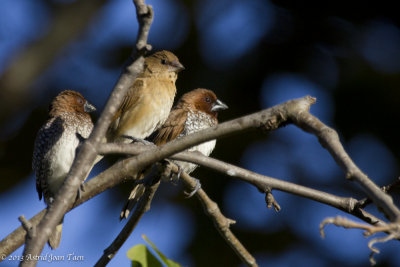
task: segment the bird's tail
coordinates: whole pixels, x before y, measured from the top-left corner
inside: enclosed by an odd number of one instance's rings
[[[49,246],[54,250],[54,249],[58,248],[61,240],[62,228],[62,223],[60,223],[60,224],[56,226],[55,230],[50,234],[48,242]]]
[[[120,220],[125,219],[127,219],[131,211],[135,206],[143,194],[145,190],[145,185],[143,184],[137,184],[132,190],[128,199],[123,207],[121,211],[120,218]]]

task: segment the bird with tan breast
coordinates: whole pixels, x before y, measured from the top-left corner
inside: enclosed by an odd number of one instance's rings
[[[176,88],[175,84],[179,72],[184,69],[178,58],[171,52],[164,50],[145,57],[143,72],[138,77],[128,91],[114,117],[107,134],[107,141],[126,142],[131,142],[131,139],[143,139],[147,137],[151,134],[163,124],[167,118],[171,109],[176,93]]]

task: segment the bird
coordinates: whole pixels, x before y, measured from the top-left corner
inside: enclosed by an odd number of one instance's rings
[[[174,139],[183,137],[193,133],[213,126],[218,124],[218,112],[229,108],[226,104],[219,100],[214,92],[210,90],[202,88],[197,88],[183,95],[171,111],[166,121],[154,135],[152,139],[155,145],[160,146]],[[145,190],[145,185],[141,183],[135,186],[121,212],[120,219],[127,218],[137,202]],[[197,151],[207,156],[209,156],[214,149],[216,144],[216,140],[212,140],[192,147],[186,151]],[[189,174],[197,168],[196,164],[180,161],[174,161],[182,170]]]
[[[133,139],[143,140],[151,134],[165,122],[172,107],[176,93],[176,87],[175,83],[179,72],[185,68],[179,61],[179,59],[171,51],[162,50],[145,57],[143,70],[129,89],[113,118],[106,136],[107,142],[129,142]]]
[[[47,206],[51,205],[58,191],[62,185],[71,167],[75,157],[76,151],[83,138],[88,138],[93,128],[93,123],[89,113],[97,109],[91,104],[78,92],[70,90],[66,90],[59,93],[52,101],[49,108],[48,119],[40,129],[37,134],[35,142],[32,163],[32,167],[36,176],[36,187],[40,201],[44,196],[44,200]],[[61,241],[62,221],[51,234],[48,241],[49,246],[53,249],[57,249]]]

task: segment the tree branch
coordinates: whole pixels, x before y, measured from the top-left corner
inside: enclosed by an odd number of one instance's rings
[[[205,212],[213,222],[220,234],[223,238],[234,251],[239,258],[248,266],[252,266],[254,267],[258,266],[255,259],[247,250],[235,236],[230,229],[230,225],[235,223],[235,221],[227,218],[222,214],[217,204],[212,200],[209,197],[201,187],[195,194],[201,203]],[[189,187],[193,190],[196,186],[196,181],[186,173],[182,172],[180,177],[187,187]],[[179,172],[178,168],[175,164],[175,173]]]
[[[293,122],[293,123],[305,131],[314,134],[318,139],[322,146],[327,149],[337,163],[344,171],[348,179],[356,181],[377,206],[377,207],[382,209],[392,222],[400,221],[400,211],[393,202],[391,196],[382,191],[365,173],[363,173],[353,161],[344,149],[335,130],[327,126],[314,116],[306,111],[302,113],[294,114],[289,117]]]
[[[20,226],[15,230],[3,239],[0,243],[0,255],[4,255],[7,256],[9,255],[18,248],[22,245],[25,239],[26,232],[23,226]],[[33,227],[35,227],[43,217],[46,211],[46,209],[44,209],[41,211],[29,220],[29,221]],[[0,256],[0,263],[2,259]]]
[[[381,187],[381,190],[386,193],[388,193],[398,188],[399,188],[400,184],[400,177],[398,177],[395,181],[388,185]],[[372,200],[368,197],[361,200],[360,201],[360,208],[363,208],[372,203]]]
[[[185,151],[171,157],[171,159],[174,159],[182,161],[188,161],[217,171],[229,176],[236,178],[254,185],[262,192],[267,192],[274,189],[311,199],[331,206],[347,212],[353,211],[357,203],[357,200],[353,198],[341,197],[317,190],[307,187],[274,178],[256,173],[236,166],[210,157],[207,157],[199,153],[187,152]]]
[[[143,195],[140,199],[138,203],[137,207],[132,215],[131,215],[126,224],[118,235],[110,245],[110,246],[105,249],[103,254],[94,266],[96,267],[105,266],[108,264],[131,234],[141,218],[144,214],[146,212],[150,209],[151,202],[154,196],[154,195],[160,184],[160,181],[159,181],[151,186],[147,186]]]
[[[67,178],[56,197],[53,203],[49,208],[41,221],[37,226],[37,235],[34,239],[27,238],[24,251],[24,260],[20,266],[35,266],[37,263],[37,257],[41,252],[51,233],[62,218],[69,208],[71,208],[77,193],[79,187],[89,173],[97,155],[96,146],[102,142],[109,125],[124,96],[129,88],[143,68],[143,51],[141,54],[131,65],[127,67],[114,88],[110,97],[105,107],[88,140],[85,141],[75,159]],[[136,6],[139,24],[147,29],[147,32],[140,30],[137,40],[138,48],[145,43],[147,43],[148,31],[152,22],[153,16],[152,7],[144,4],[144,1],[134,0]],[[31,255],[33,257],[25,257],[27,255]]]
[[[227,122],[219,124],[218,126],[198,132],[182,138],[177,139],[160,147],[146,147],[142,145],[133,145],[125,144],[126,148],[118,147],[121,151],[135,147],[139,155],[118,162],[95,178],[85,184],[86,191],[82,194],[81,198],[73,205],[76,206],[86,201],[97,194],[120,183],[129,179],[139,170],[151,164],[196,144],[202,143],[213,139],[253,128],[262,128],[268,130],[276,129],[281,125],[288,122],[289,114],[296,113],[307,112],[314,99],[310,97],[303,97],[303,98],[292,100],[265,110]],[[350,198],[342,198],[324,193],[321,194],[327,199],[319,198],[318,190],[308,189],[307,188],[281,181],[257,174],[251,175],[247,172],[242,174],[238,169],[231,169],[234,167],[225,165],[220,171],[232,176],[234,174],[240,177],[247,179],[259,188],[263,189],[268,188],[273,188],[288,192],[310,197],[311,199],[320,200],[339,208],[347,212],[353,211],[353,215],[357,216],[370,223],[379,223],[381,221],[361,209],[354,209],[354,201]],[[112,152],[112,147],[116,144],[99,144],[99,153]],[[197,162],[192,158],[193,162],[208,166],[202,159]],[[26,231],[20,230],[19,232],[21,240]],[[269,184],[263,184],[266,180]],[[186,158],[178,158],[182,160]],[[182,152],[182,155],[187,152]]]
[[[134,157],[122,160],[117,163],[97,176],[98,179],[92,179],[85,184],[85,192],[82,193],[81,198],[76,201],[73,207],[79,205],[94,196],[120,183],[132,178],[137,171],[142,169],[173,154],[200,143],[231,134],[251,129],[257,129],[262,128],[271,130],[278,128],[281,124],[286,123],[286,119],[288,110],[298,110],[294,107],[298,107],[301,110],[308,109],[310,105],[314,103],[315,99],[308,96],[289,101],[265,110],[230,121],[222,123],[214,127],[212,127],[170,142],[160,147],[154,147],[147,149],[140,145],[137,145],[138,151],[144,152]],[[4,240],[15,240],[12,246],[4,249],[6,253],[10,253],[21,245],[20,241],[24,238],[26,232],[20,227],[15,231],[3,240],[0,244],[4,244]],[[107,144],[96,144],[99,148],[97,153],[104,153],[105,148],[107,148]],[[47,240],[42,240],[41,249],[44,245]],[[72,207],[68,206],[66,210],[70,210]],[[40,220],[35,215],[35,219]],[[84,151],[81,150],[80,154]]]
[[[359,218],[370,224],[379,224],[384,223],[380,219],[360,208],[362,202],[350,197],[341,197],[321,191],[271,177],[259,174],[239,167],[195,152],[183,151],[169,157],[171,159],[190,162],[219,172],[232,177],[236,178],[254,185],[262,192],[268,193],[271,190],[277,190],[304,197],[334,207]],[[151,146],[145,146],[141,144],[127,144],[110,143],[106,144],[103,144],[100,148],[101,153],[106,154],[112,153],[129,154],[135,155],[143,152],[149,150]]]
[[[379,243],[384,243],[391,240],[400,238],[400,227],[398,223],[391,223],[377,226],[371,225],[367,225],[356,222],[340,216],[332,218],[327,218],[322,221],[320,225],[320,234],[323,239],[325,237],[324,228],[327,224],[332,224],[346,228],[356,229],[360,229],[365,230],[364,236],[367,237],[379,232],[384,232],[389,234],[382,238],[375,238],[368,242],[368,246],[371,251],[370,257],[370,262],[372,266],[376,264],[375,258],[374,260],[373,255],[381,251],[372,245]]]

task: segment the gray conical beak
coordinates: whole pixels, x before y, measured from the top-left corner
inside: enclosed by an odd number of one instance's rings
[[[181,72],[180,71],[185,69],[185,68],[179,61],[175,60],[171,62],[170,61],[169,67],[169,71],[177,72]]]
[[[217,99],[212,108],[211,109],[212,112],[216,112],[222,110],[228,109],[228,106],[224,103],[218,99]]]
[[[95,111],[96,109],[94,106],[87,101],[86,102],[84,105],[84,111],[88,113]]]

